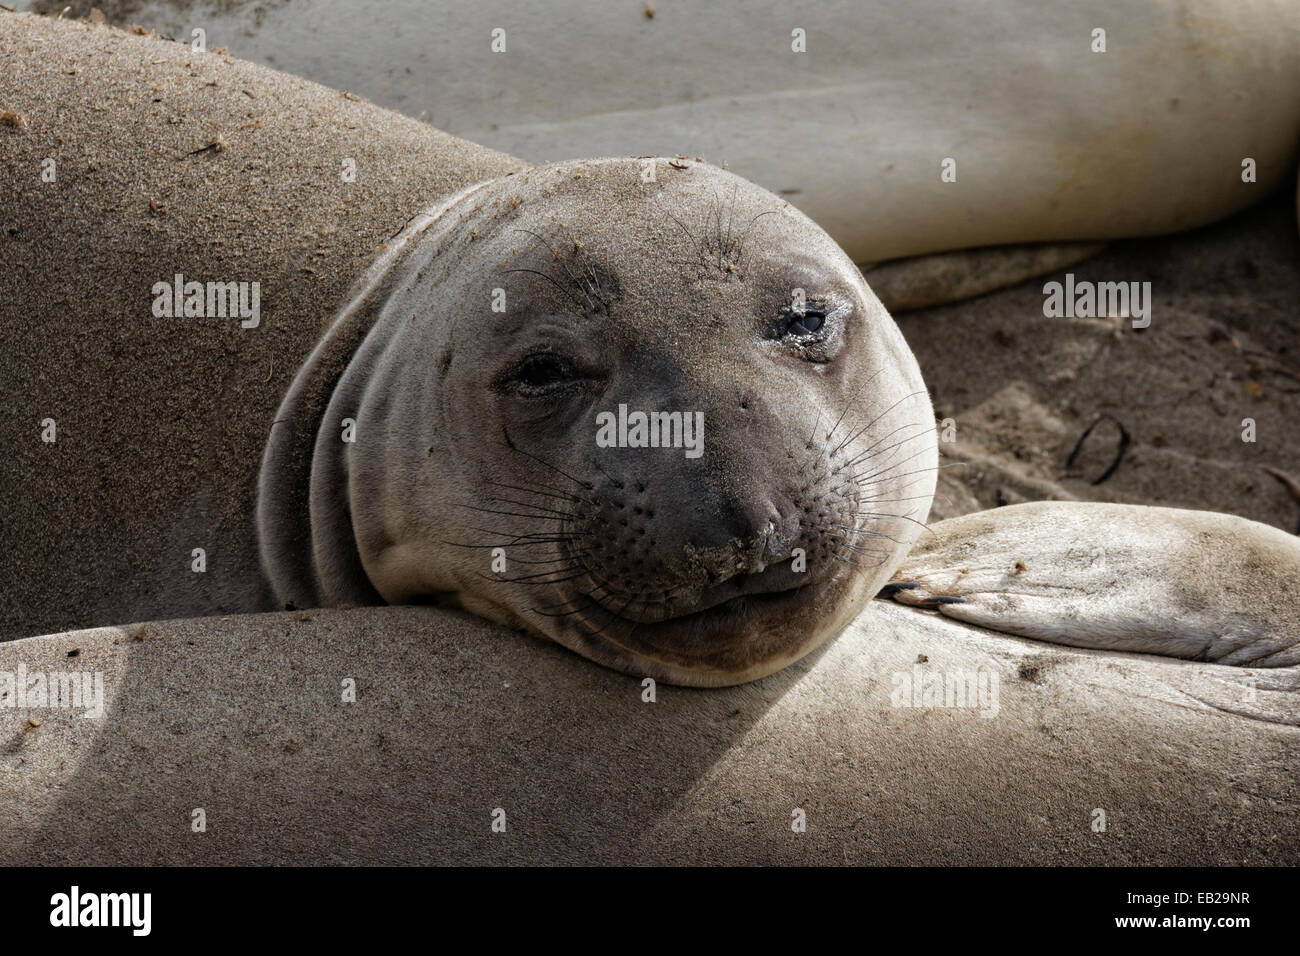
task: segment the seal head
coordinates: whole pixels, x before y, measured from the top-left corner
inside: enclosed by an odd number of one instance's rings
[[[263,467],[259,520],[264,563],[280,600],[297,604],[444,602],[550,638],[596,661],[636,675],[705,687],[745,682],[782,668],[842,629],[891,576],[921,530],[933,494],[937,453],[931,407],[915,360],[895,325],[850,260],[822,230],[783,200],[714,166],[676,160],[611,159],[556,164],[497,179],[424,218],[343,315],[299,375],[273,430]]]

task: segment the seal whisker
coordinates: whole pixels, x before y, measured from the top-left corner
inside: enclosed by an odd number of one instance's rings
[[[715,223],[716,238],[717,246],[721,251],[724,241],[724,228],[723,221],[724,213],[729,214],[727,207],[727,201],[722,199],[715,190],[713,211]]]
[[[594,604],[599,607],[600,605],[594,601],[590,594],[580,593],[576,597],[585,601],[589,604]],[[586,572],[592,579],[596,585],[594,590],[598,591],[606,588],[588,569]],[[575,603],[576,599],[559,602],[558,604],[548,605],[548,607],[556,608]],[[581,609],[577,609],[558,616],[563,616],[574,613]]]
[[[883,436],[874,444],[846,463],[843,467],[851,468],[864,461],[898,447],[916,439],[930,434],[932,430],[930,426],[904,425]],[[901,430],[910,427],[921,427],[923,430],[882,449],[875,451],[880,442],[884,441]]]
[[[665,208],[663,211],[682,229],[695,245],[698,258],[696,262],[692,263],[688,263],[679,261],[677,264],[691,264],[697,266],[704,262],[706,254],[704,243],[702,238],[698,237],[674,214],[669,210]]]
[[[508,274],[523,273],[535,275],[544,278],[572,300],[577,305],[581,307],[588,307],[591,303],[583,301],[566,288],[553,277],[548,274],[535,269],[521,268],[502,270],[502,274]]]
[[[875,504],[881,502],[890,502],[920,500],[928,500],[928,496],[922,495],[918,496],[894,498],[886,498],[875,495],[864,495],[859,497],[857,503],[863,506]],[[907,484],[914,484],[920,481],[925,481],[924,477],[918,477]]]
[[[925,454],[930,450],[928,447],[922,449],[895,463],[888,465],[888,467],[871,475],[866,476],[860,479],[855,476],[852,480],[859,484],[879,478],[885,475],[891,470],[902,465],[915,458]]]
[[[727,243],[731,244],[732,228],[734,222],[735,208],[735,204],[738,193],[738,182],[733,187],[732,195],[726,206],[727,215],[726,236]]]
[[[928,501],[933,497],[928,495],[913,496],[897,498],[864,497],[859,499],[860,503],[889,503],[920,500]]]
[[[592,467],[613,484],[618,489],[623,489],[624,484],[621,480],[616,479],[603,469],[598,461],[592,461]]]
[[[575,616],[581,627],[586,628],[588,637],[604,637],[612,643],[618,644],[606,631],[607,626],[619,615],[605,607],[597,600],[589,595],[581,595],[589,607],[604,612],[608,617],[604,624],[596,624],[590,619],[582,616],[585,607],[576,607],[572,610],[553,614],[534,608],[535,612],[550,617],[562,617]],[[603,584],[598,582],[596,590],[607,590]],[[630,637],[636,626],[635,622],[625,637]],[[624,611],[630,605],[631,601],[624,605]]]
[[[517,447],[510,438],[507,429],[503,426],[502,431],[505,443],[508,448],[533,460],[589,491],[594,489],[594,484],[588,481],[584,481],[576,478],[541,458]]]
[[[926,523],[914,518],[909,515],[900,515],[877,513],[861,512],[854,515],[860,517],[872,517],[876,518],[906,520],[918,525],[933,536],[938,537],[932,529]]]
[[[518,486],[489,480],[485,483],[500,487],[527,493],[536,494],[541,496],[558,498],[576,503],[581,503],[583,499],[565,494],[558,489],[543,485],[538,485],[534,487]],[[549,491],[540,491],[536,488],[545,488]]]
[[[743,244],[753,226],[761,219],[770,215],[776,215],[777,210],[768,210],[759,213],[752,217],[745,229],[737,239],[737,246],[738,250],[743,250]]]
[[[889,553],[879,548],[868,548],[848,543],[844,543],[839,550],[847,549],[856,553],[885,555]]]
[[[606,298],[606,293],[600,276],[595,267],[589,263],[584,264],[584,272],[588,282],[592,291],[592,295],[600,302],[607,313],[611,305],[610,298]]]
[[[837,560],[863,570],[874,570],[880,567],[883,563],[885,559],[884,557],[877,563],[870,565],[860,564],[842,557],[836,554],[831,555],[833,560]]]
[[[583,290],[583,285],[556,248],[539,234],[531,230],[516,227],[515,231],[524,233],[531,236],[537,241],[546,246],[551,253],[551,262],[558,262],[567,274],[571,282],[579,288]],[[592,304],[588,296],[586,304],[589,308]]]
[[[440,543],[450,546],[468,549],[487,549],[511,547],[523,547],[561,543],[568,543],[576,537],[583,537],[585,533],[576,532],[566,536],[540,537],[532,535],[516,535],[509,541],[484,544],[468,544],[442,539],[438,539]],[[476,528],[470,528],[469,530],[491,535],[507,533],[495,530]],[[528,538],[535,538],[535,540],[524,540]]]
[[[878,415],[869,423],[847,438],[838,446],[832,454],[837,452],[876,424],[882,418],[904,402],[919,395],[926,394],[926,390],[922,389],[910,393],[892,404]]]
[[[814,425],[812,432],[805,443],[806,448],[811,449],[820,424],[821,412],[819,411],[816,419]],[[841,419],[843,416],[843,411],[841,414]],[[834,429],[832,428],[832,434]]]
[[[910,439],[890,446],[878,453],[852,461],[845,466],[852,474],[852,469],[860,466],[883,469],[906,463],[910,458],[906,457],[900,458],[904,447]]]
[[[869,537],[885,539],[897,544],[902,544],[900,540],[882,532],[874,531],[861,528],[851,528],[847,526],[837,525],[836,527],[851,534]]]
[[[517,228],[516,231],[529,235],[542,244],[551,252],[551,262],[558,262],[568,276],[570,282],[581,294],[585,300],[585,307],[590,312],[608,312],[611,302],[610,294],[606,290],[600,274],[593,264],[584,260],[578,267],[578,273],[571,267],[568,260],[551,242],[532,230]],[[575,253],[584,247],[578,240],[572,239]]]
[[[511,558],[516,563],[530,565],[539,565],[552,564],[563,561],[569,561],[588,554],[586,551],[572,551],[562,555],[544,559]]]
[[[826,440],[829,441],[844,419],[849,409],[851,408],[867,385],[871,383],[884,370],[884,366],[882,366],[862,383],[846,403],[831,430],[827,433]]]
[[[593,573],[588,568],[586,572],[593,582],[595,586],[590,593],[579,593],[578,597],[590,604],[604,611],[607,611],[594,596],[597,592],[604,591],[608,594],[612,593],[604,582]],[[568,600],[555,605],[551,605],[551,607],[561,607],[567,604],[573,604],[574,600]]]
[[[950,462],[928,468],[893,476],[894,479],[916,475],[922,475],[927,474],[931,471],[935,471],[955,467],[967,466],[970,463],[964,462]],[[870,479],[864,478],[860,479],[855,476],[851,476],[849,480],[859,484],[867,483]],[[899,462],[900,465],[905,462]]]
[[[532,612],[546,617],[559,618],[570,616],[580,612],[583,608],[575,608],[571,610],[560,612],[553,612],[545,610],[539,607],[531,607],[528,609]],[[557,607],[564,605],[553,605]],[[572,602],[563,602],[566,603],[574,603]]]
[[[508,583],[523,584],[527,586],[536,586],[562,583],[579,578],[585,573],[585,569],[577,567],[573,568],[554,569],[534,574],[508,578],[504,578],[484,572],[479,572],[480,577],[500,583]],[[554,575],[567,575],[563,577],[550,577],[546,580],[534,580]]]
[[[533,508],[539,511],[546,512],[550,515],[565,518],[569,518],[574,517],[570,511],[556,509],[540,505],[534,505],[530,503],[519,501],[509,498],[494,496],[484,499],[487,501],[513,505],[524,508]]]
[[[541,532],[528,532],[515,534],[515,537],[519,539],[544,539],[552,541],[565,541],[570,540],[575,537],[585,536],[586,532],[571,532],[543,531]]]
[[[459,507],[483,513],[525,518],[542,521],[564,521],[569,519],[569,515],[552,516],[548,515],[538,515],[526,513],[484,508],[477,506],[460,503],[453,503]]]

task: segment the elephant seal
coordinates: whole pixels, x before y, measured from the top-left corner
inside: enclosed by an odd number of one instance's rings
[[[591,664],[550,642],[531,640],[460,612],[424,607],[378,607],[188,619],[60,633],[0,644],[0,672],[103,672],[103,720],[66,709],[37,711],[39,729],[20,711],[1,708],[0,865],[416,864],[1045,865],[1292,865],[1300,861],[1300,818],[1294,811],[1300,736],[1300,670],[1230,668],[1150,656],[1075,650],[1012,637],[876,600],[839,637],[766,680],[703,692],[660,685],[651,704],[643,681]],[[919,700],[898,692],[921,679],[996,676],[997,699]],[[359,703],[339,704],[340,675],[356,678]],[[189,815],[199,793],[209,829],[196,838]],[[493,832],[490,815],[500,806],[509,820],[506,834]],[[795,809],[806,810],[806,833],[790,831]]]
[[[220,55],[89,25],[5,14],[0,99],[26,123],[0,132],[0,159],[13,184],[3,311],[12,338],[6,360],[3,485],[18,488],[0,552],[8,636],[72,626],[337,603],[439,600],[542,633],[613,666],[689,683],[742,682],[782,666],[841,629],[888,578],[925,520],[937,460],[930,403],[909,348],[846,254],[789,203],[718,168],[690,161],[629,159],[528,165],[303,81]],[[184,292],[190,282],[261,282],[258,321],[157,309],[159,283]],[[602,447],[595,418],[624,412],[676,415],[696,446]],[[59,170],[53,183],[40,178],[47,157]]]
[[[300,606],[444,600],[494,620],[541,633],[603,664],[679,683],[713,685],[747,681],[779,669],[842,629],[887,579],[921,530],[934,487],[937,452],[932,411],[919,370],[901,335],[852,262],[820,228],[780,198],[717,168],[685,161],[611,159],[549,165],[474,187],[426,216],[392,246],[391,258],[355,296],[300,373],[276,419],[262,467],[258,512],[262,556],[279,602]],[[663,424],[663,441],[601,447],[598,421],[638,413]]]
[[[262,558],[280,602],[297,607],[440,601],[545,636],[614,669],[684,684],[712,686],[745,682],[784,667],[844,628],[900,566],[885,590],[897,600],[980,626],[1055,643],[1262,667],[1300,664],[1300,540],[1263,524],[1206,512],[1081,502],[1038,502],[952,519],[922,533],[934,486],[937,446],[929,401],[911,352],[851,261],[816,225],[775,196],[716,168],[683,161],[610,159],[542,166],[469,189],[418,219],[393,245],[301,370],[276,418],[262,466],[258,513]],[[700,455],[675,447],[601,447],[596,422],[611,409],[646,409],[700,417]]]
[[[1294,178],[1300,127],[1300,21],[1291,0],[1153,0],[1123,5],[1110,0],[962,2],[951,0],[885,0],[789,4],[776,0],[715,0],[707,5],[659,3],[653,20],[643,17],[640,4],[574,0],[527,6],[508,0],[396,0],[377,6],[342,0],[282,0],[252,17],[245,8],[177,3],[130,6],[123,16],[187,41],[194,27],[204,27],[210,47],[227,45],[241,57],[363,96],[460,136],[539,164],[585,156],[683,153],[708,159],[794,202],[861,264],[992,245],[1117,239],[1181,231],[1227,216]],[[1254,160],[1254,182],[1242,181],[1245,159]]]
[[[21,119],[0,132],[0,155],[16,195],[6,226],[13,263],[1,301],[7,330],[3,486],[16,488],[0,553],[6,631],[315,604],[440,601],[544,635],[604,664],[687,684],[741,683],[782,667],[843,628],[904,560],[927,515],[937,458],[931,408],[911,352],[851,261],[823,231],[777,196],[710,165],[675,159],[595,159],[534,167],[302,81],[234,60],[111,30],[15,16],[0,35],[5,109]],[[247,322],[189,310],[186,274],[201,285],[264,281],[263,310]],[[646,417],[667,415],[667,444],[645,440]],[[160,284],[186,300],[185,315],[158,308]],[[1025,632],[1053,639],[1050,612]],[[1087,530],[1099,542],[1113,533],[1109,517]],[[1179,650],[1169,639],[1139,649]]]
[[[0,109],[20,118],[18,125],[0,124],[0,174],[4,179],[0,311],[6,331],[0,394],[11,413],[0,417],[0,486],[6,489],[0,551],[0,639],[77,625],[233,613],[276,607],[259,559],[254,513],[261,453],[277,409],[302,365],[356,285],[415,214],[468,188],[527,168],[528,164],[337,92],[217,53],[197,54],[186,45],[79,22],[0,12]],[[240,282],[260,289],[258,322],[227,313],[155,315],[156,284],[176,285]]]

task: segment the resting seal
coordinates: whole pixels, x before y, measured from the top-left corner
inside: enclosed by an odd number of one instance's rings
[[[990,245],[1111,239],[1174,232],[1222,218],[1293,178],[1300,123],[1300,19],[1291,0],[1180,0],[962,3],[951,0],[873,0],[869,3],[787,3],[715,0],[706,9],[663,2],[648,20],[637,3],[562,0],[542,6],[421,0],[362,6],[348,0],[283,0],[251,21],[240,8],[192,10],[164,4],[131,13],[133,20],[182,39],[202,25],[211,49],[227,44],[245,58],[366,97],[476,142],[539,163],[584,156],[676,154],[705,157],[797,204],[859,263]],[[504,31],[505,51],[490,53],[491,27]],[[1242,182],[1242,160],[1255,159],[1256,181]],[[940,179],[943,159],[955,160],[955,183]]]
[[[768,679],[705,694],[664,692],[649,711],[639,685],[538,640],[430,608],[232,614],[294,601],[450,598],[636,672],[686,670],[683,680],[727,682],[801,650],[801,635],[765,646],[760,594],[732,604],[743,633],[761,643],[702,656],[688,640],[642,644],[634,658],[622,629],[531,618],[538,587],[503,579],[465,545],[505,544],[509,579],[534,541],[558,554],[573,538],[549,519],[583,522],[603,555],[582,565],[618,588],[635,560],[675,587],[657,607],[784,578],[784,553],[835,531],[822,523],[777,521],[819,444],[829,462],[878,455],[862,482],[821,491],[865,521],[868,483],[916,470],[874,554],[837,586],[824,554],[812,550],[797,615],[784,608],[786,627],[830,634],[834,615],[866,596],[919,534],[892,590],[947,613],[984,613],[995,627],[1023,624],[1013,591],[1028,591],[1029,634],[1049,638],[1063,610],[1123,624],[1148,614],[1156,641],[1123,631],[1109,648],[1197,654],[1212,650],[1170,632],[1195,611],[1197,625],[1246,611],[1248,627],[1295,619],[1296,546],[1273,531],[1232,519],[1062,502],[917,528],[928,499],[931,430],[912,440],[896,332],[823,235],[771,196],[696,163],[657,165],[657,186],[628,160],[538,168],[304,82],[219,57],[82,25],[0,16],[0,107],[22,118],[1,128],[0,629],[5,637],[66,626],[187,615],[182,619],[17,640],[0,647],[0,671],[103,673],[106,721],[47,712],[40,727],[10,711],[0,799],[3,862],[1026,862],[1201,863],[1294,860],[1297,668],[1228,668],[1138,655],[1069,650],[990,633],[964,621],[874,601],[839,638]],[[598,443],[595,421],[565,430],[566,407],[649,409],[654,401],[705,414],[704,449],[612,447]],[[261,324],[152,316],[150,285],[177,272],[204,279],[261,279]],[[893,681],[918,667],[1001,677],[998,716],[894,704]],[[840,296],[855,335],[826,363],[771,330],[813,338],[834,313],[798,315],[785,298],[796,270]],[[648,573],[620,586],[642,602],[612,609],[644,635],[667,635],[644,598]],[[570,358],[510,363],[524,344],[518,325],[531,320]],[[864,431],[842,450],[819,409],[842,409]],[[676,269],[649,254],[643,228],[663,229],[663,256],[699,239]],[[196,792],[216,824],[196,839],[184,812]],[[365,706],[339,704],[340,675],[356,678]],[[1208,534],[1207,561],[1190,562],[1186,535]],[[540,588],[579,588],[542,563]],[[509,835],[491,832],[487,814],[508,807]],[[1072,558],[1101,550],[1106,577]],[[762,500],[733,497],[728,483],[763,488]],[[669,504],[631,499],[637,479]],[[467,542],[468,505],[487,531]],[[1058,582],[1074,589],[1063,605],[1048,596]],[[40,180],[43,159],[55,160],[55,184]],[[354,183],[339,178],[344,159],[362,172]],[[792,811],[808,818],[806,833],[791,832]]]
[[[22,289],[2,299],[12,340],[6,370],[5,485],[27,490],[14,501],[0,556],[6,579],[5,631],[314,604],[441,601],[545,635],[607,665],[688,684],[741,683],[782,667],[842,629],[902,563],[926,518],[937,456],[930,404],[909,349],[851,261],[817,226],[778,197],[714,167],[682,160],[589,160],[535,167],[272,71],[112,31],[14,16],[2,38],[5,103],[21,118],[0,140],[17,199],[8,235]],[[150,291],[173,274],[266,282],[263,314],[251,325],[149,313]],[[614,448],[599,439],[600,417],[630,410],[697,421],[699,446],[644,447],[620,423]],[[1174,653],[1185,636],[1165,630],[1107,646]],[[1124,569],[1125,574],[1179,576],[1178,551]],[[25,424],[57,420],[62,438],[42,445]],[[1053,608],[1019,632],[1054,639]],[[1119,511],[1086,528],[1098,544],[1111,537]],[[1282,581],[1296,580],[1293,550],[1276,546]],[[51,155],[64,170],[56,188],[38,174]],[[1250,541],[1261,527],[1237,518],[1233,540]],[[1153,538],[1163,534],[1158,516],[1141,526]],[[347,180],[348,161],[368,175]]]
[[[394,262],[362,288],[300,373],[273,429],[262,469],[258,521],[263,559],[280,602],[306,606],[446,599],[494,620],[540,632],[604,664],[680,683],[736,683],[778,670],[844,627],[886,580],[920,530],[934,487],[937,452],[928,397],[910,349],[851,261],[818,227],[784,201],[722,170],[681,161],[604,160],[544,166],[475,188],[421,219],[393,247]],[[598,447],[596,417],[621,408],[685,416],[703,427],[695,457],[681,447]],[[356,351],[338,375],[339,342]],[[355,421],[354,441],[341,440],[347,418]]]

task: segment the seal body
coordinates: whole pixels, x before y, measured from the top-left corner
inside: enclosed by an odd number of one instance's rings
[[[4,13],[0,29],[0,102],[17,125],[0,125],[0,157],[5,197],[0,207],[0,307],[5,343],[0,389],[7,412],[1,420],[0,635],[11,637],[91,623],[232,612],[272,606],[258,556],[254,518],[260,453],[282,397],[351,289],[413,214],[468,185],[525,168],[526,164],[322,87],[218,54],[196,54],[187,46],[79,23]],[[260,314],[255,328],[237,314],[155,316],[156,284],[173,284],[258,282]]]
[[[210,44],[336,88],[347,89],[464,137],[539,163],[590,156],[682,154],[705,158],[789,199],[818,223],[859,263],[984,245],[1147,236],[1192,228],[1242,208],[1293,176],[1300,123],[1300,14],[1291,0],[1153,0],[1119,5],[1110,0],[962,2],[951,0],[882,0],[788,5],[775,0],[717,0],[704,9],[660,3],[652,20],[637,5],[570,0],[533,7],[515,3],[401,0],[376,7],[339,0],[289,0],[250,19],[243,10],[203,11]],[[188,38],[193,18],[160,4],[145,25]],[[1243,161],[1254,160],[1255,182],[1243,182]]]
[[[560,864],[564,863],[1098,865],[1300,863],[1300,819],[1293,811],[1300,738],[1297,669],[1251,669],[1048,646],[876,600],[835,640],[765,680],[703,693],[659,685],[652,705],[640,680],[592,665],[550,642],[528,640],[485,621],[434,608],[386,607],[193,619],[52,635],[0,645],[0,670],[103,672],[105,719],[92,721],[71,710],[42,711],[43,726],[23,732],[24,715],[0,708],[0,728],[20,743],[0,752],[0,864]],[[198,794],[222,812],[221,823],[197,840],[177,812]],[[340,674],[353,675],[364,698],[357,707],[337,704]],[[505,838],[487,825],[496,806],[509,817]],[[807,811],[807,833],[790,833],[794,809]],[[943,689],[958,681],[981,689],[958,699]],[[1107,832],[1093,831],[1097,808],[1105,810]]]

